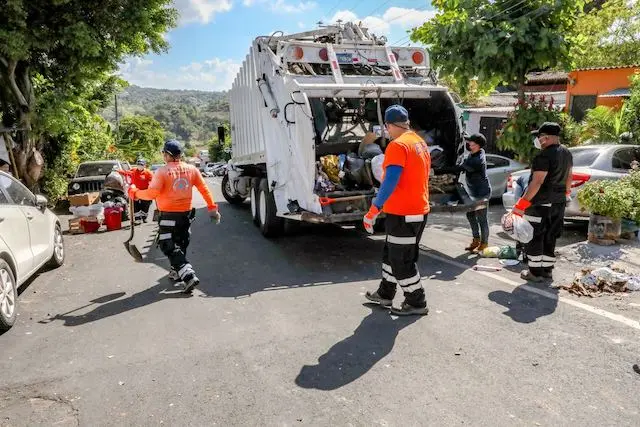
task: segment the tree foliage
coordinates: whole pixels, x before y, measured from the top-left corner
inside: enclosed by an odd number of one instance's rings
[[[139,157],[150,159],[159,153],[165,138],[165,133],[160,123],[152,117],[142,116],[128,116],[121,120],[119,130],[119,139],[115,145],[125,159],[132,162]]]
[[[581,137],[584,142],[588,141],[592,143],[617,143],[621,134],[629,130],[626,120],[627,110],[624,106],[619,111],[606,106],[598,106],[595,108],[587,111],[583,123],[583,128]]]
[[[42,88],[55,91],[61,99],[73,100],[88,84],[116,71],[118,63],[127,56],[163,51],[168,46],[162,35],[175,24],[176,11],[170,7],[171,0],[108,0],[96,1],[74,0],[6,0],[0,11],[0,105],[2,109],[2,122],[5,127],[21,129],[14,135],[17,145],[17,170],[30,187],[34,187],[40,177],[41,160],[40,151],[50,143],[42,135],[46,133],[47,122],[37,119],[37,98],[43,94]]]
[[[228,161],[231,157],[231,151],[232,143],[231,139],[230,126],[228,122],[223,125],[225,132],[225,141],[221,144],[219,140],[217,134],[212,138],[209,144],[209,156],[212,161]]]
[[[640,63],[640,0],[607,0],[602,6],[583,15],[577,21],[572,33],[580,38],[581,43],[573,47],[573,55],[575,59],[577,68],[625,65],[631,65]]]
[[[414,42],[421,42],[429,47],[433,61],[447,75],[452,75],[464,89],[474,77],[478,77],[481,82],[494,84],[502,82],[517,85],[520,91],[520,100],[524,99],[523,87],[526,74],[530,71],[565,66],[571,62],[570,49],[576,37],[572,30],[584,4],[584,0],[529,0],[525,2],[517,0],[496,1],[488,0],[433,0],[432,5],[439,11],[433,19],[413,31],[411,37]]]
[[[640,73],[631,77],[631,97],[625,102],[624,106],[626,113],[624,120],[626,128],[633,134],[634,142],[640,145]]]

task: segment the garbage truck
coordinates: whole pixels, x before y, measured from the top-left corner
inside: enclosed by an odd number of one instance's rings
[[[381,183],[384,152],[389,140],[384,128],[383,115],[388,105],[401,104],[408,110],[412,128],[422,136],[429,146],[433,168],[455,164],[464,152],[462,114],[447,87],[438,83],[436,74],[430,65],[428,52],[424,48],[388,46],[386,38],[376,36],[359,24],[343,23],[321,27],[312,31],[286,35],[275,33],[254,40],[230,90],[230,126],[232,154],[222,181],[222,193],[230,204],[241,204],[250,199],[252,220],[266,237],[279,236],[297,222],[344,224],[360,223]],[[430,178],[430,201],[432,211],[461,209],[472,203],[456,175],[437,175]]]

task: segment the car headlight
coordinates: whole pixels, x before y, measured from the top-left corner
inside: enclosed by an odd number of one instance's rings
[[[72,189],[74,190],[78,190],[80,189],[80,185],[79,183],[75,183],[72,185]]]

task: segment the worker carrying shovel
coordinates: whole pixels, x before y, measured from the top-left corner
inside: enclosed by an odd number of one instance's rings
[[[148,189],[140,190],[133,186],[129,189],[129,196],[131,200],[156,200],[157,207],[160,212],[159,219],[158,243],[161,250],[168,258],[171,264],[170,278],[175,281],[182,281],[184,285],[183,293],[189,293],[200,283],[193,268],[186,258],[186,253],[190,240],[190,227],[192,216],[192,187],[196,187],[205,200],[210,218],[218,224],[221,219],[217,204],[213,200],[212,194],[197,168],[182,161],[182,146],[177,140],[170,140],[164,144],[163,153],[166,165],[157,170],[153,177]]]
[[[410,129],[409,117],[406,109],[399,105],[392,105],[385,111],[385,125],[392,140],[387,147],[383,166],[384,170],[384,177],[379,191],[363,221],[366,230],[371,234],[377,217],[383,211],[386,215],[386,239],[383,256],[382,273],[382,281],[377,292],[366,292],[366,298],[385,307],[390,307],[393,314],[400,315],[426,315],[428,311],[425,295],[417,265],[419,254],[419,243],[427,222],[427,217],[430,210],[428,189],[431,161],[427,143]],[[403,290],[405,300],[400,308],[391,307],[395,294],[397,285]]]

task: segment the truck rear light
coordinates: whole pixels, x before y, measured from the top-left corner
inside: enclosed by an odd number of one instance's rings
[[[424,61],[424,55],[422,52],[418,51],[417,51],[412,54],[412,58],[413,62],[417,65],[422,64]]]
[[[298,46],[296,46],[295,48],[294,46],[292,53],[292,57],[296,60],[300,60],[303,58],[304,54],[304,52],[302,48]]]
[[[328,52],[326,48],[322,48],[319,52],[319,56],[322,61],[329,61]]]
[[[582,173],[573,173],[572,175],[572,179],[571,188],[575,188],[580,186],[584,184],[590,180],[591,176],[590,174]]]
[[[509,190],[513,189],[513,178],[511,174],[509,174],[507,178],[507,190]]]

